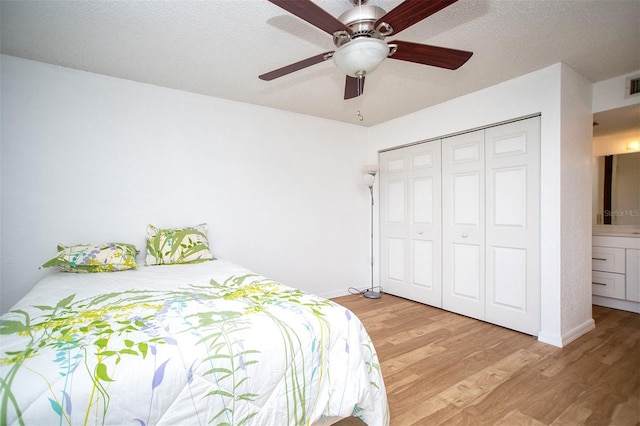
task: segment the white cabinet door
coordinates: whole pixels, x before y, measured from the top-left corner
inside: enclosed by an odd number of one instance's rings
[[[631,301],[640,302],[640,250],[636,249],[626,249],[626,299]]]
[[[414,300],[434,306],[441,307],[441,228],[440,224],[441,201],[440,141],[434,141],[380,154],[381,171],[380,176],[380,246],[381,250],[380,263],[380,282],[385,292]]]
[[[484,279],[485,275],[485,245],[484,146],[484,131],[481,130],[448,138],[442,140],[442,235],[443,249],[442,292],[443,308],[455,312],[478,319],[484,319],[485,303]]]
[[[485,129],[486,214],[486,321],[533,335],[539,332],[540,312],[540,224],[539,118],[533,118]]]

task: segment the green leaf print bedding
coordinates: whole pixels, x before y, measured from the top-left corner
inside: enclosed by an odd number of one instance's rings
[[[36,285],[9,313],[0,316],[0,424],[5,425],[285,425],[311,425],[323,418],[357,416],[369,425],[388,425],[389,419],[384,383],[375,349],[359,319],[349,310],[333,302],[261,277],[223,259],[198,264],[145,267],[109,274],[52,274]]]

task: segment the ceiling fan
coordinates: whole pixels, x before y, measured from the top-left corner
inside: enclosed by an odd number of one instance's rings
[[[368,0],[350,0],[355,6],[336,18],[310,0],[267,0],[333,36],[335,51],[325,52],[261,75],[260,79],[270,81],[332,58],[337,67],[346,73],[344,100],[363,95],[365,76],[373,72],[386,57],[411,62],[454,70],[466,63],[473,53],[471,52],[398,40],[387,43],[383,40],[392,34],[396,34],[456,2],[458,0],[406,0],[387,13],[380,7],[366,4]]]

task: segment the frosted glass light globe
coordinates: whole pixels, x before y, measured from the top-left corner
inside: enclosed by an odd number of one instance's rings
[[[337,67],[346,74],[352,77],[360,77],[372,73],[389,54],[389,47],[384,41],[374,38],[361,37],[353,40],[345,44],[336,50],[333,55],[333,60]]]

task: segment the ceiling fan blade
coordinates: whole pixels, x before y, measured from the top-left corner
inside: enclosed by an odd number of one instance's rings
[[[388,44],[395,44],[397,49],[389,58],[454,70],[465,64],[474,53],[471,52],[441,47],[401,41],[393,41]]]
[[[305,68],[316,64],[324,61],[330,58],[333,52],[326,52],[321,54],[320,54],[286,66],[280,68],[264,74],[260,75],[259,78],[266,81],[270,81],[283,76]]]
[[[375,25],[377,27],[384,22],[392,27],[392,34],[396,34],[435,13],[456,2],[457,0],[406,0],[400,4],[378,20]]]
[[[352,32],[350,29],[336,18],[309,0],[267,0],[322,30],[332,35],[337,31],[345,31],[351,34]]]
[[[363,94],[365,78],[364,76],[359,78],[352,77],[348,75],[346,76],[344,100],[346,100],[354,98],[359,96]]]

